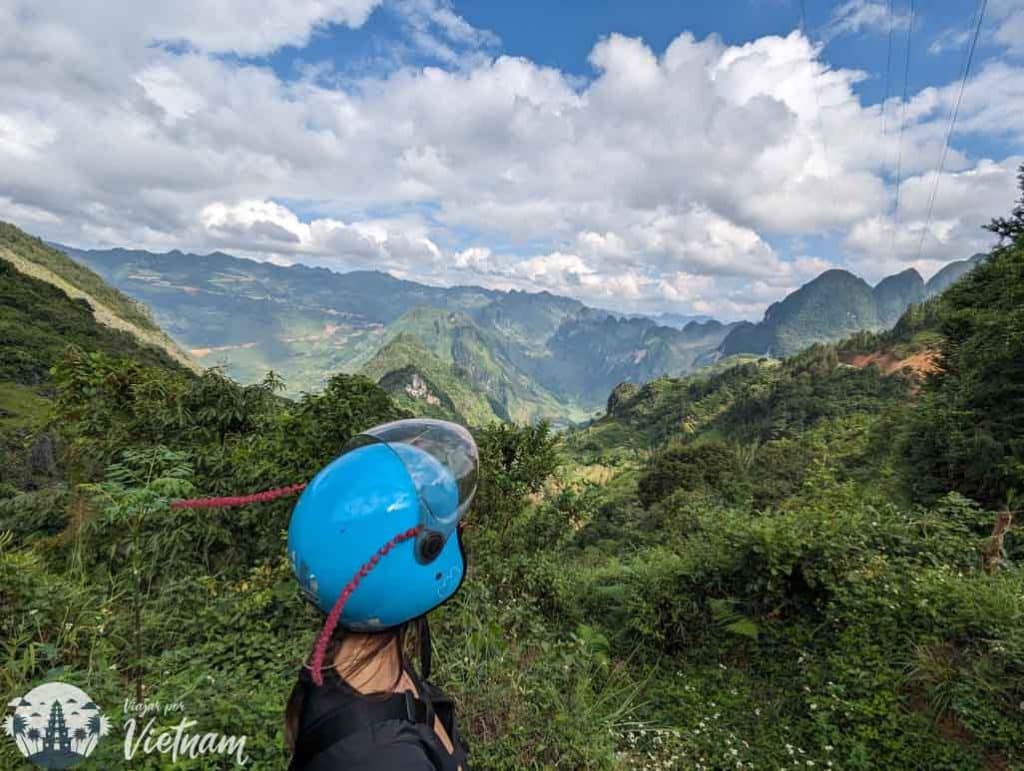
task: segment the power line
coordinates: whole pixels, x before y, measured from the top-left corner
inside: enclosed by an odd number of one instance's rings
[[[887,134],[887,120],[886,107],[889,96],[890,88],[890,78],[892,54],[893,32],[893,8],[894,0],[888,0],[887,8],[888,18],[887,52],[885,74],[885,87],[881,113],[883,144]]]
[[[814,93],[817,110],[816,117],[817,127],[821,138],[826,179],[834,211],[838,208],[833,182],[831,174],[827,139],[825,133],[822,120],[822,108],[816,72],[812,79],[812,86]],[[806,31],[806,13],[805,0],[800,0],[800,29],[805,38],[810,39]]]
[[[888,144],[888,120],[887,105],[890,94],[892,54],[893,49],[894,13],[894,0],[888,0],[887,7],[888,23],[884,94],[881,106],[881,120],[882,126],[880,147],[881,155],[881,166],[883,177],[886,176],[887,166],[891,172],[891,155]]]
[[[903,91],[898,146],[896,181],[894,207],[892,219],[891,246],[891,251],[895,257],[895,243],[896,231],[899,221],[900,186],[902,177],[902,144],[905,127],[910,65],[910,57],[912,45],[912,33],[915,17],[914,0],[910,0],[909,5],[910,16],[908,28],[905,58]]]
[[[987,0],[980,0],[977,12],[977,20],[963,69],[960,87],[951,115],[935,178],[929,199],[926,220],[920,236],[916,259],[920,259],[923,249],[923,245],[926,235],[929,231],[936,196],[952,136],[954,131],[967,78],[968,78],[976,47],[987,6]]]

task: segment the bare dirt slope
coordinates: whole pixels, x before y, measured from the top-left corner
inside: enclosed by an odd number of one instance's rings
[[[142,328],[118,315],[107,306],[88,293],[73,285],[45,267],[20,257],[9,249],[0,247],[0,257],[9,262],[21,273],[49,283],[65,292],[69,297],[85,299],[93,309],[93,315],[97,322],[111,328],[121,330],[130,334],[142,343],[163,349],[172,358],[193,371],[200,372],[202,368],[168,336],[162,332]]]

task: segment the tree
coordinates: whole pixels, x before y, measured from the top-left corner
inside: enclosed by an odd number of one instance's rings
[[[99,738],[106,735],[109,731],[109,723],[105,717],[97,713],[90,716],[87,722],[88,738],[85,754],[88,755],[95,746]]]
[[[92,485],[83,485],[83,489],[105,504],[103,515],[93,526],[113,536],[116,545],[121,546],[128,566],[127,582],[130,588],[133,646],[133,675],[136,699],[142,702],[144,667],[143,635],[144,607],[155,579],[173,561],[175,552],[188,546],[189,534],[187,528],[175,528],[174,516],[188,517],[188,513],[174,515],[169,507],[171,499],[185,497],[192,493],[192,470],[184,455],[161,446],[141,450],[125,450],[120,462],[109,467],[105,482]]]
[[[647,509],[677,490],[713,496],[732,503],[740,502],[748,496],[747,469],[741,464],[742,452],[738,452],[736,447],[720,441],[713,441],[697,445],[676,444],[653,456],[638,482],[638,494],[641,504]]]
[[[1022,200],[1009,219],[995,220],[991,229],[1014,241],[993,251],[989,257],[939,297],[936,313],[942,337],[940,371],[930,378],[904,438],[911,488],[923,499],[953,490],[992,506],[1002,505],[1010,491],[1024,489],[1024,228],[1024,171],[1021,172]]]
[[[7,735],[13,737],[20,747],[24,748],[23,752],[27,755],[31,754],[27,748],[26,737],[27,722],[24,716],[19,714],[15,714],[6,716],[4,727]]]
[[[27,731],[26,735],[29,741],[33,742],[33,747],[35,751],[38,751],[42,738],[42,733],[36,727],[32,727]]]
[[[503,531],[509,520],[517,514],[525,504],[529,495],[538,493],[559,465],[559,438],[545,421],[533,426],[523,426],[497,423],[478,431],[475,437],[479,449],[481,466],[481,479],[473,510],[474,521],[484,527],[492,526],[497,533]]]
[[[1000,236],[1000,241],[1006,240],[1017,242],[1024,240],[1024,163],[1018,168],[1018,183],[1021,193],[1010,216],[1006,218],[996,217],[984,228]]]
[[[309,473],[313,473],[339,455],[346,442],[357,433],[378,424],[410,416],[397,407],[388,394],[374,382],[361,375],[338,374],[331,377],[323,391],[318,394],[305,394],[298,407],[295,419],[289,430],[292,447],[309,467]]]

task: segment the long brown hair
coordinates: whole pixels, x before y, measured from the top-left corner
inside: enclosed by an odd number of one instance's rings
[[[406,669],[406,646],[408,623],[404,623],[395,627],[368,635],[370,642],[363,646],[358,656],[342,664],[341,676],[348,679],[362,671],[389,648],[393,643],[398,659],[397,677],[388,690],[396,690]],[[293,688],[286,705],[284,720],[284,730],[286,744],[290,751],[294,751],[302,716],[306,685],[299,680]],[[340,626],[335,629],[330,640],[324,660],[324,666],[330,668],[335,667],[335,660],[342,644],[349,632]]]

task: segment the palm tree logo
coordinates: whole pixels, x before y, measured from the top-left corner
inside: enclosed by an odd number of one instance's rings
[[[13,739],[21,754],[38,767],[49,769],[62,769],[77,765],[92,753],[100,739],[110,732],[110,724],[99,708],[84,691],[72,685],[58,682],[44,684],[8,703],[9,712],[4,719],[4,733]]]

